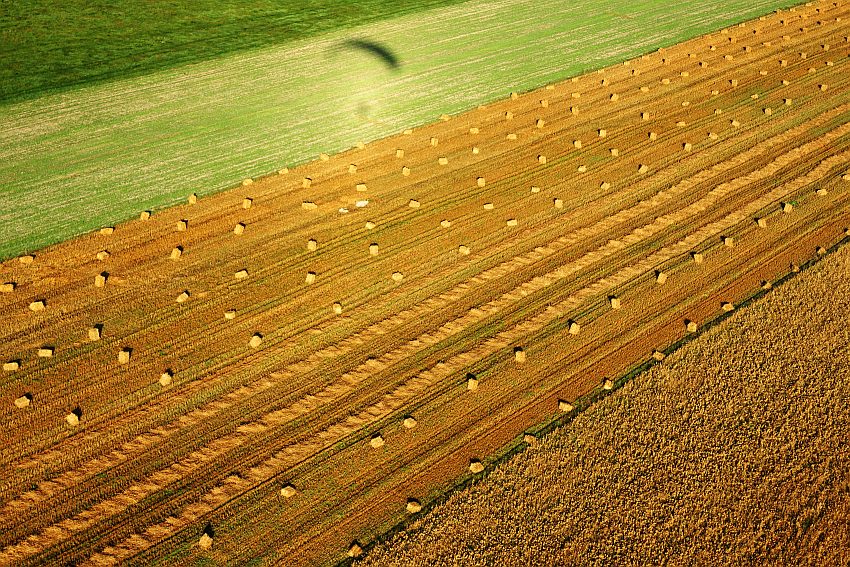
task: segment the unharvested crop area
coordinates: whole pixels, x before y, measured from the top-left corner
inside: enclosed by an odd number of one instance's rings
[[[457,493],[388,545],[374,549],[363,566],[474,565],[847,565],[850,561],[850,433],[850,336],[845,319],[850,306],[850,247],[845,247],[705,334],[582,414],[566,427],[545,438],[465,492]]]
[[[0,450],[0,563],[152,564],[234,560],[292,564],[333,563],[357,551],[466,475],[479,474],[504,447],[521,443],[528,428],[569,411],[581,396],[611,385],[614,379],[844,238],[850,219],[850,44],[846,36],[850,7],[823,2],[750,22],[594,73],[505,100],[244,185],[76,239],[0,264],[0,357],[2,361]]]

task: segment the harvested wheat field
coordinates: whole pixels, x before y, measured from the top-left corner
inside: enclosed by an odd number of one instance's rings
[[[467,490],[455,494],[386,545],[373,549],[363,566],[460,565],[850,565],[850,424],[850,333],[845,322],[850,306],[850,247],[843,246],[839,251],[719,325],[576,417],[569,425],[542,439]]]
[[[824,1],[730,28],[625,63],[501,101],[292,169],[213,195],[95,232],[0,265],[0,354],[2,358],[0,456],[0,564],[151,564],[256,561],[265,564],[330,564],[361,553],[382,533],[430,504],[449,487],[481,473],[530,429],[581,408],[581,399],[614,386],[615,380],[839,242],[850,224],[850,5]]]

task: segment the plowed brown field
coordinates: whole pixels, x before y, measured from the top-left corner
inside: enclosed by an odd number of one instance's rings
[[[154,564],[208,559],[310,565],[340,560],[355,539],[364,544],[404,517],[408,497],[425,503],[468,472],[471,459],[487,460],[530,427],[558,414],[558,400],[573,401],[686,335],[688,322],[701,325],[791,268],[841,239],[850,221],[850,7],[824,2],[780,13],[528,94],[524,94],[140,220],[43,250],[28,264],[17,259],[0,264],[0,282],[15,283],[12,291],[0,294],[0,358],[20,368],[3,372],[0,447],[0,563],[23,565],[50,562]],[[87,329],[102,324],[100,340],[90,341]],[[208,550],[198,545],[203,531],[213,537]],[[80,423],[72,427],[64,418],[76,409]],[[29,394],[30,404],[19,409],[12,401]],[[478,389],[467,390],[468,373],[478,378]],[[288,483],[297,491],[288,499],[279,492]],[[119,364],[121,350],[131,348],[129,363]],[[401,424],[410,415],[417,421],[412,429]],[[385,445],[371,446],[377,433]],[[657,270],[669,277],[658,285]]]

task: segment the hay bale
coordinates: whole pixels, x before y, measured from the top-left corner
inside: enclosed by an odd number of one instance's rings
[[[281,168],[283,169],[278,170],[278,175],[285,175],[289,173],[289,168],[287,167]]]
[[[146,221],[150,219],[151,215],[151,211],[147,210],[140,212],[140,217],[139,217],[141,221]]]
[[[280,495],[285,498],[290,498],[294,496],[297,492],[296,488],[291,484],[287,484],[280,489]]]
[[[792,99],[788,98],[784,98],[783,100],[785,105],[788,106],[790,106],[792,103]]]
[[[319,156],[320,160],[323,161],[327,161],[331,158],[330,157],[327,153],[320,153]]]
[[[370,446],[376,449],[384,446],[385,442],[382,436],[377,432],[370,440]]]
[[[649,169],[647,165],[643,164],[640,164],[638,167],[638,172],[642,174],[643,174],[647,173]]]
[[[406,166],[405,165],[402,169],[402,175],[405,176],[409,176],[410,174],[410,168]]]
[[[46,306],[46,302],[43,300],[37,300],[29,303],[29,309],[34,312],[36,312],[44,310]]]
[[[311,251],[315,251],[317,248],[317,241],[314,239],[309,239],[307,242],[306,246],[307,250]]]
[[[410,429],[414,428],[417,424],[417,423],[416,419],[411,416],[406,416],[403,421],[402,423],[405,428]]]
[[[161,375],[159,379],[159,383],[162,387],[166,387],[172,383],[173,375],[172,370],[165,370]]]
[[[685,325],[687,332],[691,333],[695,333],[697,331],[698,327],[696,323],[696,322],[689,320],[685,320]]]
[[[304,177],[302,180],[302,188],[310,188],[312,184],[312,178],[308,177]]]
[[[471,127],[469,130],[469,133],[472,134],[478,134],[479,132],[479,128],[475,127]]]
[[[188,197],[188,204],[193,205],[197,203],[197,194],[195,193],[191,193]],[[243,185],[245,185],[245,183],[243,180]]]
[[[114,227],[104,227],[100,229],[100,234],[103,235],[112,235],[114,231]]]
[[[735,87],[738,86],[738,80],[736,79],[730,79],[729,82],[731,87]]]
[[[651,116],[649,112],[643,111],[645,112],[641,112],[641,116],[640,114],[642,120],[646,121],[650,120],[650,116]]]
[[[603,390],[609,391],[613,389],[614,385],[614,381],[612,379],[608,378],[603,378],[602,382],[602,386]]]
[[[183,247],[179,245],[172,249],[172,250],[170,254],[170,259],[175,260],[181,259],[183,251]]]
[[[458,250],[459,254],[464,255],[468,255],[470,254],[470,250],[467,246],[463,245],[459,245]]]
[[[666,78],[663,78],[661,81],[662,84],[665,85],[669,85],[670,83],[670,79]]]
[[[369,251],[370,255],[377,256],[379,253],[379,247],[377,243],[371,243],[369,247]]]
[[[520,363],[524,363],[526,360],[526,354],[524,350],[520,347],[514,347],[515,362]]]
[[[248,269],[241,269],[234,273],[234,277],[238,280],[247,278],[249,274],[247,270]]]
[[[242,203],[242,208],[247,210],[251,208],[253,203],[253,199],[249,197],[244,197]]]
[[[364,225],[366,229],[370,230],[375,228],[376,224],[374,222],[370,221],[366,221],[365,225]]]
[[[535,123],[536,127],[539,129],[543,128],[545,125],[545,120],[541,119],[537,119]]]
[[[783,86],[787,86],[790,85],[790,81],[783,79],[781,82]]]
[[[302,204],[302,208],[309,211],[312,210],[316,210],[318,207],[316,203],[309,201],[303,201]]]
[[[478,459],[471,459],[470,461],[469,470],[474,474],[480,473],[484,471],[484,466],[482,462]]]
[[[176,301],[178,303],[183,303],[189,300],[190,294],[188,290],[184,290],[177,296]]]
[[[761,288],[765,290],[768,290],[772,288],[772,283],[766,280],[762,280],[761,284]]]
[[[367,185],[364,183],[360,183],[356,184],[356,191],[361,192],[366,192],[367,190]]]
[[[816,195],[820,196],[824,196],[828,194],[828,192],[826,188],[820,187],[822,188],[819,188],[815,191]]]
[[[657,133],[652,131],[651,130],[648,134],[648,136],[649,140],[653,141],[657,139]]]
[[[509,111],[508,111],[504,113],[504,118],[507,120],[512,120],[513,118],[513,113]]]
[[[647,86],[641,86],[640,89],[641,92],[645,93],[649,92],[650,88]]]
[[[505,137],[506,140],[516,140],[516,134],[515,134],[512,132],[506,136]]]
[[[410,199],[408,204],[410,208],[415,208],[413,209],[420,208],[420,203],[418,200],[412,199]]]
[[[80,420],[81,414],[81,410],[78,408],[76,408],[66,415],[65,419],[69,426],[74,427],[78,426]]]
[[[355,164],[350,164],[348,168],[348,173],[351,174],[355,174],[357,171],[357,165]]]
[[[438,144],[438,138],[434,137],[431,137],[430,140],[430,144],[432,147],[436,147]]]
[[[582,147],[582,143],[579,139],[573,141],[573,144],[576,149],[581,149]]]
[[[579,113],[579,108],[576,104],[576,106],[570,106],[569,109],[572,115],[578,115]]]
[[[402,281],[404,277],[403,273],[397,271],[393,273],[391,277],[394,281],[398,282]]]
[[[484,203],[484,210],[487,211],[492,211],[496,206],[492,203]]]
[[[568,412],[573,411],[574,405],[568,401],[561,398],[558,402],[558,407],[559,411],[564,412]]]
[[[403,132],[404,135],[411,135],[413,131],[413,129],[405,129]]]
[[[519,224],[518,223],[517,219],[515,219],[511,218],[513,219],[508,219],[506,223],[508,227],[515,227]]]
[[[422,504],[417,500],[411,498],[407,500],[406,511],[411,514],[420,512],[422,509]]]
[[[823,92],[825,92],[828,88],[829,87],[825,84],[820,84],[819,86],[819,90]]]
[[[568,321],[568,333],[573,335],[577,335],[580,331],[580,324],[573,320]]]
[[[182,232],[182,231],[186,231],[188,227],[188,221],[187,219],[183,219],[178,221],[176,226],[176,230]]]
[[[729,302],[723,302],[721,306],[722,310],[725,312],[730,312],[734,310],[735,308],[733,303]]]
[[[29,406],[32,400],[32,396],[30,393],[26,393],[19,397],[14,400],[14,404],[17,408],[21,409],[25,408]]]
[[[6,372],[11,372],[19,370],[20,366],[20,362],[17,360],[11,360],[13,361],[8,361],[3,364],[3,370]]]
[[[548,106],[548,100],[546,99],[541,99],[540,102],[541,107],[543,108],[547,108]]]
[[[844,181],[850,181],[850,173],[846,173],[842,175],[841,179]]]
[[[357,200],[354,205],[358,208],[362,208],[366,207],[369,203],[369,200]]]
[[[572,92],[571,94],[571,98],[575,99],[579,99],[581,96],[582,95],[578,92]]]
[[[531,186],[530,191],[531,193],[535,194],[540,192],[540,187],[536,186]]]
[[[106,283],[108,277],[108,273],[106,272],[102,272],[102,273],[95,276],[94,286],[97,287],[104,287]]]
[[[756,221],[757,226],[761,228],[766,228],[767,226],[767,222],[765,218],[757,218]]]
[[[120,352],[119,350],[118,357],[118,362],[123,365],[129,363],[131,356],[132,349],[127,347],[123,347]]]
[[[444,228],[449,228],[451,225],[451,221],[448,220],[448,219],[444,219],[440,221],[440,226]]]
[[[708,134],[708,138],[712,140],[717,140],[719,135],[713,132],[709,132]]]
[[[619,298],[613,295],[608,297],[611,309],[620,309],[621,307],[621,302]]]
[[[691,151],[692,149],[692,144],[688,142],[684,142],[686,143],[683,143],[683,150],[687,152]]]
[[[694,252],[691,255],[694,262],[698,264],[699,264],[703,263],[704,259],[704,255],[702,253]]]
[[[793,206],[790,202],[785,202],[781,203],[781,208],[782,212],[787,214],[788,213],[792,212],[794,207]]]
[[[559,198],[555,198],[553,202],[555,210],[556,209],[563,209],[563,204],[564,206],[563,200]]]
[[[338,302],[334,302],[332,306],[332,309],[335,314],[341,314],[343,310],[342,304]]]
[[[102,261],[106,260],[110,255],[110,252],[107,250],[101,250],[103,251],[99,251],[96,255],[97,260]]]
[[[447,165],[448,163],[448,158],[444,156],[438,158],[438,164],[441,165]]]
[[[729,123],[736,128],[740,126],[740,122],[734,119]]]
[[[485,186],[486,182],[484,177],[478,177],[476,181],[476,183],[478,187],[482,188]]]
[[[0,285],[0,293],[9,293],[13,292],[16,286],[16,282],[6,282],[1,284]]]
[[[586,165],[582,165],[578,166],[577,170],[579,173],[583,173],[587,171],[587,169]]]
[[[479,380],[474,374],[468,373],[466,377],[467,391],[473,391],[477,389],[479,384]]]
[[[360,557],[363,553],[363,549],[357,541],[353,541],[349,547],[348,554],[349,557]]]
[[[311,271],[306,274],[305,279],[305,283],[307,284],[311,284],[315,283],[316,277],[316,273]]]
[[[213,537],[205,531],[199,539],[198,544],[200,548],[204,550],[208,550],[212,547],[213,543]]]
[[[619,99],[619,95],[616,93],[612,93],[609,97],[610,101],[616,101]]]
[[[98,324],[88,328],[87,333],[88,339],[91,341],[97,341],[101,339],[102,333],[102,325]]]
[[[611,186],[609,182],[603,181],[602,183],[601,181],[600,188],[602,190],[607,190],[611,188]]]
[[[658,350],[654,350],[652,354],[652,358],[657,361],[662,361],[666,357],[665,353],[662,352]]]
[[[547,162],[546,156],[542,155],[538,155],[537,158],[538,163],[541,164],[546,164]]]
[[[249,346],[252,348],[257,348],[261,345],[263,340],[263,336],[259,333],[255,333],[251,338],[249,341]]]
[[[772,114],[772,109],[768,107],[766,107],[763,109],[763,113],[767,116],[773,115]]]
[[[237,313],[233,310],[228,310],[224,312],[224,318],[227,320],[231,320],[235,319]]]
[[[816,249],[816,254],[820,256],[826,255],[827,251],[824,247],[820,246],[819,245]]]
[[[725,247],[729,247],[730,248],[735,246],[735,242],[733,237],[729,236],[725,236],[722,240]]]
[[[54,353],[54,348],[50,346],[42,346],[37,351],[37,356],[41,358],[51,358]]]
[[[597,132],[599,137],[602,138],[606,137],[607,135],[607,130],[603,129],[598,129]]]
[[[235,224],[233,231],[234,234],[239,235],[243,234],[246,225],[245,224],[240,222]]]
[[[667,281],[668,277],[668,276],[665,272],[658,270],[655,273],[655,278],[656,282],[658,285],[662,285]]]

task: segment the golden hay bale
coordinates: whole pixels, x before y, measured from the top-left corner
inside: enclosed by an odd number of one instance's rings
[[[578,172],[583,173],[587,171],[587,167],[584,165],[580,165],[577,169]]]
[[[577,335],[580,331],[580,324],[573,320],[570,320],[568,324],[568,333],[573,335]]]
[[[421,503],[417,500],[411,498],[407,500],[406,509],[407,513],[419,513],[422,509]]]
[[[94,286],[97,287],[104,287],[106,283],[108,277],[108,273],[106,272],[102,272],[102,273],[95,276]]]
[[[430,140],[430,144],[432,147],[436,147],[438,144],[438,138],[434,137],[431,137]]]
[[[722,240],[725,247],[730,247],[730,248],[735,246],[735,242],[733,237],[729,236],[725,236]]]
[[[444,219],[440,221],[440,226],[444,228],[449,228],[451,225],[451,221],[448,220],[448,219]]]
[[[513,113],[509,111],[505,112],[504,116],[506,120],[512,120],[513,118]]]
[[[213,538],[209,533],[204,532],[199,539],[198,544],[201,549],[207,550],[211,548],[213,543]]]
[[[109,235],[113,234],[114,230],[114,227],[104,227],[100,229],[100,234],[103,235]]]
[[[446,121],[450,120],[450,116],[449,115],[444,113],[439,116],[439,119],[442,121]]]
[[[712,140],[714,140],[718,139],[718,135],[717,134],[713,132],[709,132],[708,134],[708,138]]]
[[[14,400],[14,404],[17,408],[21,409],[25,408],[29,406],[32,400],[32,396],[30,393],[26,393],[19,397]]]
[[[480,473],[484,471],[484,466],[479,459],[471,459],[470,461],[469,470],[474,474]]]
[[[656,271],[655,274],[655,278],[656,282],[658,285],[662,285],[667,281],[668,277],[668,276],[665,272],[661,271]]]
[[[20,362],[15,360],[11,361],[9,361],[3,364],[3,370],[7,372],[17,371],[20,367]]]
[[[692,149],[692,144],[688,142],[684,142],[686,143],[683,143],[683,150],[686,151],[691,151]]]
[[[404,276],[402,273],[397,271],[393,273],[391,277],[394,281],[399,282],[403,280]]]
[[[190,294],[188,290],[184,290],[177,296],[176,301],[178,303],[183,303],[189,300]]]
[[[695,333],[697,331],[698,327],[696,323],[694,321],[686,320],[685,323],[686,328],[687,332],[691,333]]]
[[[348,554],[349,557],[358,557],[363,554],[363,549],[357,541],[353,541],[349,547]]]
[[[641,119],[645,121],[649,120],[651,116],[649,112],[643,111],[645,112],[641,112]]]
[[[609,97],[610,100],[612,101],[616,101],[619,99],[619,95],[616,93],[612,93]]]
[[[151,216],[151,211],[145,210],[140,213],[140,220],[145,221],[149,220]]]
[[[657,361],[661,361],[666,357],[665,353],[662,352],[658,350],[655,350],[652,354],[652,358]]]
[[[9,293],[13,292],[16,286],[16,282],[6,282],[2,284],[0,284],[0,293]]]
[[[692,258],[695,263],[699,264],[703,263],[704,259],[704,255],[701,253],[695,252],[691,254]]]
[[[297,492],[296,488],[291,484],[287,484],[280,489],[280,495],[288,499],[295,495]]]
[[[602,383],[602,387],[603,389],[608,391],[612,390],[614,386],[614,382],[612,379],[608,378],[603,378]]]
[[[278,170],[278,175],[285,175],[289,173],[289,168],[287,167],[281,168],[283,169]]]
[[[562,199],[558,198],[555,198],[553,202],[554,206],[554,208],[558,209],[562,209],[564,204]]]
[[[484,177],[478,177],[476,181],[478,187],[482,188],[485,186],[486,182]]]
[[[409,176],[411,171],[409,167],[405,166],[402,169],[402,175],[405,176]]]
[[[790,83],[791,82],[786,79],[784,79],[781,81],[783,86],[788,86]]]
[[[370,221],[366,221],[365,226],[365,228],[370,230],[375,228],[376,224],[374,222]]]
[[[537,158],[538,163],[542,164],[546,164],[547,162],[546,156],[542,155],[538,155]]]
[[[235,280],[236,279],[243,279],[247,278],[249,274],[248,273],[247,269],[241,269],[234,273]]]
[[[463,245],[460,245],[458,249],[459,254],[464,255],[468,255],[470,254],[470,250],[467,246]]]
[[[479,382],[478,378],[471,374],[467,374],[467,390],[470,391],[476,390],[478,388]]]
[[[375,434],[370,440],[370,446],[377,449],[385,445],[385,442],[383,438],[380,434]]]
[[[570,106],[569,109],[572,115],[578,115],[579,113],[579,108],[576,104],[576,106]]]
[[[518,98],[519,94],[515,92],[511,92],[510,94],[510,98],[513,100],[519,99]]]
[[[600,185],[600,189],[605,190],[611,189],[610,188],[611,186],[609,182],[603,181]]]
[[[567,400],[560,399],[558,402],[558,407],[559,411],[564,412],[569,412],[574,409],[574,405]]]
[[[670,83],[670,79],[666,78],[663,78],[661,81],[661,83],[665,85],[669,85]]]
[[[844,181],[850,181],[850,173],[846,173],[842,175],[841,179]]]
[[[772,109],[768,107],[767,107],[763,109],[763,113],[768,116],[772,115]]]
[[[410,199],[408,205],[411,208],[420,208],[420,206],[421,206],[419,201],[414,199]]]
[[[602,138],[607,136],[607,131],[604,129],[598,129],[597,132],[599,137]]]
[[[34,255],[28,254],[30,255],[24,255],[19,257],[18,259],[21,264],[28,265],[32,263],[34,259]]]
[[[714,111],[715,116],[716,115],[719,115],[723,113],[722,109],[718,108],[717,107]]]
[[[544,127],[545,125],[545,120],[541,119],[537,119],[535,123],[537,128],[539,129]]]
[[[255,348],[259,347],[262,343],[263,339],[262,335],[258,333],[255,333],[251,338],[248,343],[251,348]]]
[[[822,92],[825,92],[828,88],[829,87],[825,84],[821,84],[820,83],[819,88]]]
[[[517,135],[514,133],[510,133],[506,135],[506,139],[509,140],[515,140],[517,139]]]
[[[228,310],[224,312],[224,316],[226,320],[231,320],[235,319],[237,313],[233,310]]]
[[[824,247],[820,246],[819,245],[816,249],[816,254],[820,256],[826,255],[827,251]]]
[[[621,307],[621,302],[619,298],[615,296],[610,296],[609,298],[609,302],[611,309],[620,309]]]
[[[170,259],[175,260],[177,260],[181,258],[183,251],[183,247],[181,246],[175,246],[177,247],[173,248],[170,254]]]
[[[493,210],[494,208],[494,204],[490,202],[488,202],[483,204],[483,208],[486,210]]]
[[[36,312],[44,310],[46,306],[46,304],[44,300],[38,300],[31,302],[29,305],[29,309],[34,312]]]
[[[81,412],[78,408],[73,410],[73,411],[66,415],[65,419],[69,426],[76,427],[79,423],[79,421],[81,416]]]
[[[369,247],[369,251],[370,255],[377,256],[379,253],[379,247],[377,243],[371,243]]]
[[[306,246],[307,250],[311,251],[315,251],[317,248],[317,241],[314,239],[309,239],[307,242]]]
[[[448,163],[448,158],[444,156],[438,158],[438,164],[441,165],[447,165]]]
[[[118,354],[118,358],[119,364],[128,364],[130,360],[132,349],[124,347]]]
[[[788,213],[792,212],[794,207],[793,206],[790,202],[784,202],[782,203],[781,204],[781,209],[783,213]]]
[[[617,148],[610,148],[609,151],[612,156],[617,157],[619,156],[619,152]]]
[[[540,192],[540,187],[536,186],[531,186],[530,191],[531,193],[535,194]]]
[[[514,347],[515,362],[520,363],[524,363],[526,360],[526,354],[524,350],[520,347]]]
[[[572,98],[575,99],[579,99],[581,95],[579,92],[572,92],[571,95]]]
[[[188,204],[192,205],[197,203],[197,193],[193,193],[188,196]],[[243,185],[245,185],[244,181],[243,180]]]
[[[243,234],[246,225],[245,224],[240,222],[235,224],[233,231],[234,234],[239,235]]]
[[[43,346],[37,350],[37,356],[43,358],[49,358],[53,356],[54,352],[54,348],[49,346]]]
[[[679,127],[683,127],[687,126],[687,123],[684,121],[680,121],[675,124]]]
[[[740,126],[740,122],[736,120],[732,119],[730,123],[732,126],[736,128]]]
[[[402,423],[405,428],[410,429],[414,428],[417,424],[417,423],[416,419],[411,416],[406,416],[408,417],[405,417]]]
[[[515,219],[511,218],[513,219],[508,219],[506,222],[507,226],[512,227],[514,227],[518,225],[518,223],[517,219]]]
[[[726,54],[725,56],[724,54],[724,59],[728,60],[732,60],[735,58],[730,54]]]
[[[316,203],[309,201],[303,201],[302,204],[302,208],[305,210],[316,210],[318,207]]]
[[[411,135],[413,131],[413,129],[405,129],[403,132],[404,135]]]
[[[244,197],[242,203],[242,208],[247,210],[251,208],[253,203],[253,199],[249,197]]]
[[[657,139],[657,133],[655,132],[650,131],[648,134],[648,138],[653,141]]]
[[[541,107],[546,108],[548,107],[548,100],[546,99],[541,99],[540,102]]]
[[[330,158],[330,156],[326,153],[320,153],[319,156],[322,161],[328,161]]]
[[[790,106],[792,103],[792,99],[788,98],[784,98],[783,100],[785,105],[788,106]]]
[[[105,260],[110,256],[110,252],[107,250],[101,250],[103,251],[99,251],[96,255],[96,258],[101,261]]]
[[[642,174],[643,174],[647,173],[649,169],[647,165],[643,164],[640,164],[638,168],[638,172]]]
[[[761,228],[766,228],[767,226],[767,222],[765,218],[757,218],[756,221],[757,226]]]
[[[351,174],[355,174],[357,171],[357,165],[355,164],[350,164],[348,168],[348,173]]]
[[[311,271],[306,274],[305,279],[305,283],[308,284],[312,284],[315,282],[316,278],[316,273]]]
[[[826,188],[820,187],[822,188],[819,188],[815,191],[816,195],[820,196],[824,196],[828,194],[828,192]]]
[[[341,314],[343,310],[342,304],[338,302],[334,302],[332,306],[332,309],[335,314]]]
[[[95,325],[87,329],[87,336],[90,341],[97,341],[101,339],[102,331],[102,325]]]
[[[479,128],[475,127],[471,127],[469,130],[469,133],[472,134],[478,134],[479,132]]]
[[[305,176],[302,180],[302,188],[310,188],[312,184],[312,178],[306,177]]]
[[[579,141],[578,139],[573,141],[573,144],[576,149],[580,149],[582,148],[582,144],[580,140]]]
[[[188,227],[188,220],[184,219],[183,219],[179,221],[178,221],[176,226],[176,230],[179,231],[186,231]]]
[[[166,387],[172,383],[173,375],[170,370],[165,370],[161,375],[159,379],[159,383],[162,387]]]
[[[367,185],[364,183],[360,183],[356,185],[356,191],[360,192],[364,192],[367,191]]]
[[[725,312],[730,312],[734,310],[735,308],[732,302],[723,302],[721,306],[722,310]]]

